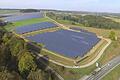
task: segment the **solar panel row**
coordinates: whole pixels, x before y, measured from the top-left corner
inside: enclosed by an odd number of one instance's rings
[[[30,32],[44,29],[48,28],[57,27],[57,25],[51,22],[40,22],[42,23],[38,23],[30,25],[19,27],[18,27],[15,29],[16,33],[21,34],[27,33]]]
[[[86,30],[82,29],[78,27],[72,27],[69,29],[77,30],[82,32],[86,32],[84,33],[91,35],[97,35],[95,33],[89,32]]]
[[[76,32],[65,30],[58,30],[60,31],[51,32],[40,34],[38,34],[33,36],[25,37],[28,39],[35,42],[39,43],[43,43],[45,46],[45,48],[49,50],[60,54],[65,56],[73,58],[77,56],[79,56],[83,57],[86,53],[90,51],[90,49],[94,47],[98,42],[101,39],[97,38],[97,36],[95,34],[91,35],[85,33],[88,33],[83,31],[81,32]]]
[[[40,13],[41,12],[38,12],[34,13],[26,13],[17,15],[9,16],[10,17],[5,17],[4,20],[10,22],[14,22],[24,20],[35,18],[43,18],[43,13],[42,12]]]

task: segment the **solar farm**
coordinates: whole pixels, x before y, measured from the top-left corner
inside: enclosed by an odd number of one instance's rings
[[[7,17],[4,18],[5,21],[12,22],[13,24],[11,28],[8,28],[9,30],[12,29],[15,34],[19,35],[19,37],[23,38],[31,43],[37,43],[34,45],[39,46],[38,44],[43,44],[44,46],[42,50],[43,50],[43,52],[39,54],[46,55],[48,55],[50,59],[54,60],[54,61],[62,63],[63,64],[72,65],[76,64],[73,62],[77,59],[75,58],[78,57],[81,59],[85,57],[89,52],[90,54],[92,49],[93,51],[93,47],[96,50],[95,48],[98,43],[101,42],[101,38],[98,37],[95,33],[89,32],[86,30],[85,30],[78,28],[64,28],[60,25],[53,21],[52,21],[48,18],[47,17],[45,18],[43,13],[42,12],[38,12],[34,13],[21,13],[17,15],[14,15]]]
[[[35,13],[27,13],[15,15],[3,18],[5,19],[3,20],[10,22],[14,22],[24,20],[35,18],[43,18],[43,13],[37,12]]]
[[[80,32],[76,32],[67,30],[62,29],[64,30],[59,30],[52,32],[48,32],[40,34],[26,36],[24,37],[30,41],[36,42],[37,43],[41,43],[45,45],[45,47],[44,48],[48,50],[63,56],[71,58],[75,58],[77,56],[83,57],[86,54],[101,40],[96,36],[96,34],[80,29],[79,28]],[[58,27],[55,23],[49,22],[40,22],[42,23],[38,23],[24,26],[18,27],[15,29],[15,32],[18,34],[22,34],[20,35],[27,33],[33,32],[39,30],[45,30],[43,29]]]
[[[82,57],[94,47],[94,45],[96,45],[100,39],[99,38],[98,39],[96,35],[92,35],[86,34],[88,32],[85,32],[81,31],[80,33],[66,30],[60,30],[53,32],[49,32],[41,34],[38,34],[33,36],[25,37],[28,39],[35,42],[39,43],[43,43],[45,46],[45,48],[53,52],[58,53],[61,55],[63,55],[70,58],[74,58],[74,57],[78,56]]]

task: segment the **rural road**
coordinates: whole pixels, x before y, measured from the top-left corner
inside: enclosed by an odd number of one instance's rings
[[[91,74],[86,80],[100,80],[111,71],[117,66],[120,64],[120,56],[119,56],[115,58],[110,61],[106,64],[102,66],[101,70],[97,73],[95,75]]]

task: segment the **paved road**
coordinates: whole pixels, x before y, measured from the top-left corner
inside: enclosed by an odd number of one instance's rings
[[[102,68],[97,74],[93,75],[92,74],[85,80],[100,80],[112,70],[117,66],[120,64],[120,56],[117,57],[113,59],[103,66],[102,67]]]

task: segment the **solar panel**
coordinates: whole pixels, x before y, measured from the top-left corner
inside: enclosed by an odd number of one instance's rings
[[[18,27],[15,29],[16,33],[21,34],[22,34],[34,31],[39,30],[50,28],[55,27],[57,27],[57,25],[51,22],[40,22],[42,23],[31,24],[33,25],[28,25],[20,27]]]
[[[43,13],[37,12],[35,13],[27,13],[16,15],[15,15],[8,17],[4,18],[4,20],[10,22],[14,22],[24,20],[35,18],[43,18]]]
[[[91,35],[97,35],[95,33],[89,32],[86,30],[82,29],[78,27],[72,27],[69,29],[77,30],[82,32],[86,32],[84,33]]]
[[[41,34],[38,34],[33,36],[25,37],[28,39],[35,42],[39,43],[43,43],[45,46],[45,48],[49,50],[60,54],[65,56],[73,58],[77,56],[79,56],[83,57],[86,53],[90,51],[90,49],[94,47],[100,40],[101,39],[97,38],[97,36],[93,34],[94,35],[85,34],[88,33],[83,31],[81,32],[76,32],[65,30],[58,30],[60,31],[50,32],[45,33]]]

